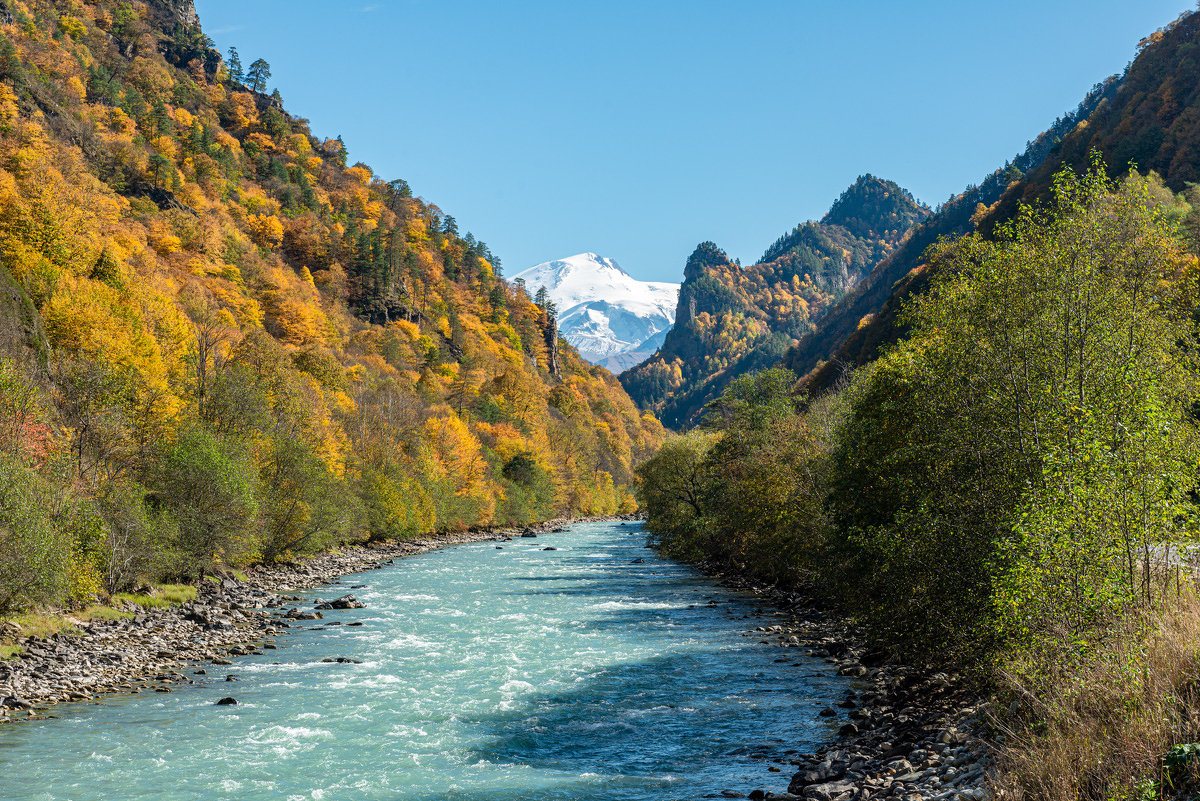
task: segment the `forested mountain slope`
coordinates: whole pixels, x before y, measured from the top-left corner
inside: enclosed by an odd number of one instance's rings
[[[976,228],[989,234],[996,225],[1014,217],[1020,204],[1047,200],[1054,174],[1066,165],[1079,172],[1086,168],[1093,150],[1099,152],[1111,176],[1123,175],[1134,165],[1141,173],[1156,172],[1168,189],[1179,193],[1200,180],[1200,12],[1187,13],[1140,42],[1137,56],[1122,77],[1101,82],[1074,112],[1060,119],[1012,163],[941,207],[911,238],[820,321],[815,331],[789,352],[783,363],[806,378],[810,389],[820,391],[837,383],[847,370],[876,358],[882,346],[896,341],[901,332],[896,318],[907,297],[923,292],[929,281],[921,269],[925,249],[941,236],[964,234]]]
[[[268,90],[269,65],[226,63],[201,31],[191,1],[2,0],[0,8],[0,524],[8,538],[0,552],[0,610],[35,602],[82,599],[102,585],[115,589],[146,578],[195,575],[218,566],[282,558],[346,538],[403,536],[435,529],[632,509],[632,464],[659,442],[661,426],[635,407],[614,378],[560,343],[552,316],[502,280],[489,249],[401,181],[384,182],[364,164],[349,164],[341,139],[319,139]]]
[[[798,338],[808,333],[827,308],[903,241],[907,231],[930,213],[899,185],[866,174],[848,188],[819,222],[805,222],[774,242],[758,264],[742,268],[711,242],[702,243],[687,261],[675,323],[657,354],[621,375],[622,384],[642,407],[651,409],[670,427],[686,426],[695,420],[705,404],[720,395],[732,379],[747,372],[774,365]]]
[[[1050,157],[1012,186],[981,222],[981,230],[991,231],[996,224],[1014,216],[1019,202],[1044,201],[1050,197],[1053,175],[1065,165],[1078,171],[1087,167],[1092,150],[1100,153],[1111,175],[1124,175],[1133,165],[1140,173],[1156,172],[1167,187],[1177,192],[1200,181],[1200,12],[1190,12],[1140,41],[1137,56],[1113,92],[1087,116],[1086,120],[1062,136],[1062,141]]]
[[[890,254],[873,267],[858,285],[832,307],[800,341],[787,352],[781,363],[802,376],[809,374],[807,382],[811,389],[824,390],[838,383],[847,371],[874,358],[884,344],[895,341],[899,334],[896,320],[903,298],[925,286],[927,278],[919,268],[923,265],[925,250],[943,237],[953,237],[972,231],[984,208],[996,203],[1011,185],[1026,173],[1038,169],[1066,135],[1116,92],[1120,82],[1114,77],[1096,85],[1075,110],[1059,118],[1008,164],[989,175],[980,183],[951,198],[911,231],[910,235]]]

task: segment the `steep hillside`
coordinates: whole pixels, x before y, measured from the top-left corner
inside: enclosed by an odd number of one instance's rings
[[[399,180],[384,182],[364,164],[349,165],[341,139],[318,138],[267,89],[268,65],[227,65],[201,31],[191,0],[4,1],[0,3],[0,480],[0,526],[17,544],[0,555],[0,607],[85,596],[103,582],[112,590],[147,577],[196,575],[214,567],[281,558],[342,539],[404,536],[427,530],[631,509],[632,464],[657,444],[662,427],[638,411],[613,377],[559,343],[554,318],[501,278],[490,250]]]
[[[1155,172],[1172,191],[1182,191],[1190,184],[1200,183],[1200,12],[1189,12],[1139,42],[1137,56],[1106,103],[1097,105],[1084,121],[1065,134],[1052,156],[1009,188],[981,223],[981,230],[990,231],[997,223],[1012,218],[1019,202],[1029,203],[1048,199],[1053,175],[1064,165],[1080,171],[1088,166],[1091,151],[1099,151],[1112,177],[1124,175],[1133,165],[1141,173]]]
[[[513,276],[513,282],[523,282],[531,293],[544,289],[548,298],[557,308],[561,336],[576,347],[582,357],[615,373],[640,362],[656,351],[674,321],[679,289],[679,284],[639,281],[628,274],[613,260],[590,253],[583,253],[563,259],[542,263]]]
[[[830,310],[814,331],[789,352],[783,363],[807,378],[810,389],[820,391],[836,384],[849,369],[874,359],[884,346],[899,339],[897,316],[909,296],[922,291],[929,281],[922,268],[925,249],[941,236],[961,235],[978,228],[986,234],[1015,215],[1019,202],[1043,202],[1049,197],[1052,176],[1065,165],[1085,172],[1093,149],[1100,153],[1112,176],[1123,175],[1134,164],[1141,173],[1156,171],[1168,188],[1179,193],[1200,179],[1200,15],[1193,11],[1144,39],[1125,75],[1099,83],[1074,112],[1061,118],[1009,165],[941,207],[925,224],[917,228],[909,241],[875,269],[854,292]]]
[[[638,405],[653,410],[668,427],[681,427],[693,422],[706,403],[719,396],[732,379],[748,371],[774,365],[802,335],[807,334],[826,309],[903,241],[907,231],[930,213],[898,185],[866,174],[849,187],[820,221],[803,223],[775,242],[765,253],[762,262],[745,268],[735,263],[713,243],[702,243],[687,261],[675,323],[657,354],[619,377]]]

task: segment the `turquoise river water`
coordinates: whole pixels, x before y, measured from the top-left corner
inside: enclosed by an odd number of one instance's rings
[[[242,658],[168,694],[146,693],[57,708],[55,719],[0,728],[0,796],[7,801],[296,800],[571,799],[690,799],[758,787],[783,791],[790,775],[786,751],[807,751],[831,737],[838,721],[816,715],[848,689],[825,662],[760,642],[745,632],[762,623],[752,598],[725,590],[686,567],[661,559],[644,546],[644,535],[633,525],[600,523],[573,525],[568,533],[447,548],[354,576],[306,595],[317,598],[353,592],[368,608],[326,613],[326,619],[290,629],[277,640],[278,650]],[[362,664],[323,664],[325,657],[350,657]],[[238,698],[239,707],[214,706],[226,694]],[[332,621],[363,621],[362,627],[327,626]],[[774,759],[783,759],[781,774],[767,772]]]

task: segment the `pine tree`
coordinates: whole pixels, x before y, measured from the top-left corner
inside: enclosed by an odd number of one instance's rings
[[[230,47],[227,66],[228,75],[231,82],[242,84],[245,80],[245,76],[240,56],[236,47]]]
[[[269,80],[271,76],[271,72],[269,64],[266,60],[259,58],[251,64],[246,77],[250,88],[259,93],[265,92]]]

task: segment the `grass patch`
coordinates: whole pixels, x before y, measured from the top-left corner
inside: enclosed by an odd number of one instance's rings
[[[196,587],[189,585],[171,584],[155,585],[151,593],[144,594],[124,593],[119,593],[114,596],[114,600],[134,603],[145,608],[166,607],[179,605],[193,600],[197,597],[198,591]]]
[[[238,570],[232,570],[231,573],[234,578],[241,582],[248,582],[248,575],[244,571]]]
[[[68,613],[54,612],[26,612],[7,618],[8,622],[16,623],[20,628],[19,637],[31,637],[46,638],[57,634],[76,635],[81,632],[73,621],[84,621],[97,619],[108,620],[133,618],[133,613],[116,609],[110,606],[94,604],[77,611]],[[24,649],[11,643],[0,643],[0,660],[10,658]]]

